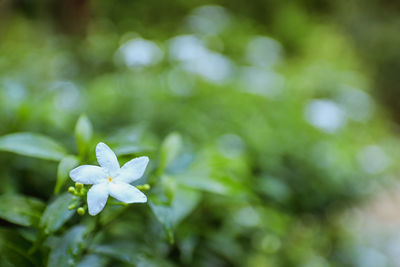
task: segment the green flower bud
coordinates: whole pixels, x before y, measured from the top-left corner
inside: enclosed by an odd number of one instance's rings
[[[84,185],[78,182],[74,184],[76,185],[75,186],[78,191],[82,191],[81,190],[84,186]]]
[[[138,185],[137,187],[139,190],[146,191],[150,189],[152,187],[148,184],[144,184],[142,185]]]
[[[77,213],[81,216],[83,216],[85,213],[85,209],[83,207],[79,207],[77,210]]]
[[[75,194],[74,195],[77,193],[75,188],[71,186],[68,188],[68,192],[71,194]]]
[[[72,210],[76,208],[76,203],[69,205],[68,208],[70,210]]]

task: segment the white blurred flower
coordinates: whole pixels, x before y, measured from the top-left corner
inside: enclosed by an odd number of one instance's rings
[[[182,36],[177,36],[170,40],[170,53],[173,59],[180,61],[186,61],[195,60],[208,52],[204,44],[198,37],[191,35],[180,35]]]
[[[187,71],[201,76],[209,81],[216,83],[220,83],[225,81],[232,75],[234,64],[226,57],[221,54],[211,51],[210,51],[200,39],[191,35],[185,35],[183,36],[177,36],[170,41],[170,53],[172,58],[181,62],[182,68]]]
[[[387,155],[383,150],[382,148],[376,145],[372,145],[365,147],[358,153],[357,158],[362,168],[366,173],[375,174],[379,173],[383,171],[388,167],[390,162],[390,158]]]
[[[229,24],[231,20],[229,15],[223,7],[215,5],[206,5],[208,6],[203,6],[195,9],[192,13],[188,18],[188,23],[190,28],[199,33],[204,34],[218,34],[222,32]]]
[[[8,100],[6,101],[11,103],[9,104],[13,104],[17,105],[21,103],[27,96],[27,91],[24,85],[18,82],[8,80],[4,82],[4,89],[1,90],[4,95],[4,98]]]
[[[355,121],[362,122],[369,120],[372,116],[374,112],[375,108],[374,102],[372,98],[368,94],[361,90],[347,86],[343,86],[343,92],[339,95],[338,99],[347,112],[347,116],[351,119]]]
[[[185,62],[183,65],[184,68],[189,71],[197,74],[212,82],[218,83],[219,82],[223,82],[228,79],[232,72],[232,64],[230,60],[224,56],[220,54],[213,52],[209,51],[209,52],[202,55],[195,60],[189,62]]]
[[[282,93],[285,81],[283,76],[279,74],[272,71],[265,70],[261,68],[253,67],[244,67],[240,69],[240,78],[243,85],[244,90],[250,93],[261,95],[271,99],[278,97]]]
[[[248,43],[246,51],[246,58],[249,63],[255,66],[262,67],[272,67],[282,61],[283,55],[283,49],[279,42],[271,38],[264,36],[256,36]]]
[[[307,105],[305,109],[305,117],[308,122],[315,127],[328,133],[334,133],[345,125],[346,121],[346,113],[344,109],[339,105],[333,101],[329,100],[311,100]]]
[[[82,100],[82,96],[81,92],[76,84],[70,81],[56,81],[51,85],[50,89],[55,91],[55,96],[53,104],[55,109],[61,111],[73,111],[77,109],[81,104]]]
[[[163,51],[152,41],[146,40],[139,38],[129,40],[129,41],[125,43],[119,48],[119,52],[122,56],[127,66],[132,68],[135,67],[140,67],[154,65],[158,63],[162,60],[163,55]]]
[[[86,165],[79,166],[70,172],[70,176],[73,181],[85,184],[93,184],[87,194],[87,198],[89,214],[93,216],[101,212],[106,204],[109,195],[124,203],[143,203],[147,202],[147,197],[139,190],[135,187],[129,184],[142,176],[149,161],[148,157],[139,157],[131,160],[120,168],[116,155],[105,143],[99,143],[96,148],[96,156],[100,166]]]

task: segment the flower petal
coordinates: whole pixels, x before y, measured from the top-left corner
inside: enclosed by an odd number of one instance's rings
[[[111,196],[125,203],[143,203],[147,202],[147,198],[145,194],[144,194],[139,190],[135,187],[129,184],[121,182],[116,182],[114,183],[110,183],[109,186],[109,192]]]
[[[120,173],[118,177],[117,176],[117,180],[122,182],[129,183],[133,182],[135,180],[139,179],[143,174],[146,168],[149,161],[149,158],[144,156],[145,157],[139,157],[131,160],[125,164],[123,166],[120,171]]]
[[[107,175],[103,170],[102,168],[98,166],[88,165],[82,165],[70,171],[70,176],[73,181],[78,182],[84,184],[95,184],[100,183],[102,179],[106,179]]]
[[[89,190],[87,194],[87,196],[88,210],[90,215],[94,216],[101,212],[106,204],[108,197],[108,185],[105,183],[100,183],[102,184],[97,184],[92,186]]]
[[[112,176],[116,174],[120,168],[117,158],[114,152],[105,144],[101,142],[97,144],[96,149],[96,156],[99,163],[101,167],[102,167]]]

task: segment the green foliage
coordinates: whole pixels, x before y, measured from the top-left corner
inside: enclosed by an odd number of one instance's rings
[[[74,213],[74,211],[67,209],[73,200],[73,196],[67,193],[64,193],[54,199],[46,208],[40,221],[40,228],[43,229],[44,233],[48,235],[60,229],[67,220],[71,218]]]
[[[274,3],[260,1],[250,4],[238,1],[227,2],[225,6],[199,6],[199,2],[180,1],[160,2],[125,1],[119,5],[109,1],[99,1],[77,6],[51,0],[39,4],[18,1],[4,8],[12,15],[4,16],[0,7],[0,152],[0,186],[5,195],[0,196],[0,266],[250,266],[358,266],[360,256],[342,220],[345,212],[380,188],[392,183],[398,172],[395,162],[399,158],[400,144],[384,108],[374,97],[374,64],[367,64],[354,47],[344,29],[312,11],[321,11],[322,5],[301,1]],[[127,205],[110,198],[104,210],[94,218],[87,214],[86,193],[90,186],[82,185],[70,189],[75,195],[65,192],[72,184],[68,173],[78,165],[96,164],[95,145],[99,142],[107,143],[116,153],[121,166],[134,157],[148,156],[150,161],[143,177],[134,182],[134,186],[147,184],[148,203]]]
[[[157,218],[163,225],[170,243],[174,243],[174,236],[173,231],[184,218],[192,212],[199,202],[201,198],[201,194],[193,189],[189,189],[182,187],[176,189],[176,194],[174,194],[173,200],[169,203],[162,202],[157,199],[153,199],[149,204],[152,210]]]
[[[0,218],[8,221],[15,224],[28,227],[37,227],[43,211],[45,207],[45,203],[35,198],[29,197],[22,195],[2,195],[0,198]]]
[[[176,133],[171,133],[173,134],[168,135],[163,142],[160,149],[160,155],[159,172],[162,173],[164,172],[166,167],[176,158],[181,148],[182,144],[181,136],[180,135]]]
[[[78,161],[77,157],[73,156],[70,155],[63,158],[60,162],[58,166],[57,173],[57,179],[54,191],[55,194],[58,194],[63,186],[69,178],[69,172],[75,167],[79,164],[79,159]]]
[[[75,129],[75,137],[78,147],[79,153],[81,156],[85,156],[89,147],[89,143],[92,137],[92,131],[93,131],[91,123],[88,118],[84,115],[83,115],[81,116],[80,116],[77,122]]]
[[[96,253],[96,255],[102,255],[107,256],[111,258],[127,264],[137,263],[140,259],[137,253],[135,253],[135,249],[131,246],[128,244],[124,244],[117,243],[113,244],[98,245],[94,246],[89,248],[89,249],[92,253]]]
[[[84,242],[85,234],[87,230],[85,226],[78,225],[72,228],[62,236],[53,240],[50,240],[49,245],[51,251],[49,255],[48,264],[47,266],[52,267],[65,267],[72,266],[76,264],[75,258],[78,258],[80,253],[81,253]]]
[[[0,228],[0,259],[1,265],[6,267],[23,266],[39,266],[39,264],[35,261],[33,257],[27,254],[27,249],[28,251],[30,243],[23,238],[15,231],[4,228]]]
[[[48,137],[41,135],[33,133],[16,133],[0,137],[0,150],[5,151],[16,153],[22,155],[38,158],[58,161],[62,159],[66,154],[65,149],[59,144],[53,140]]]

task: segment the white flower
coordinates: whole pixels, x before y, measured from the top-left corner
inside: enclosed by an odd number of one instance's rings
[[[96,147],[96,156],[100,166],[86,165],[79,166],[70,172],[70,176],[73,181],[85,184],[93,184],[87,194],[87,198],[89,214],[93,216],[101,212],[106,204],[109,195],[124,203],[145,203],[148,197],[135,187],[129,184],[142,176],[149,161],[148,157],[139,157],[131,160],[120,168],[116,155],[105,143],[99,143]]]

